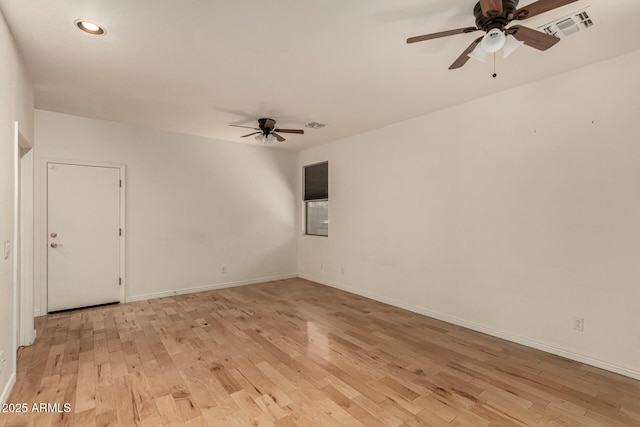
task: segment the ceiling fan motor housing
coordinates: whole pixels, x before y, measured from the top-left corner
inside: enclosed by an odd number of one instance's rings
[[[267,135],[274,130],[275,124],[275,120],[268,118],[262,118],[258,120],[260,130],[262,130],[265,135]]]
[[[488,33],[492,29],[497,28],[502,30],[515,18],[515,14],[519,1],[520,0],[502,0],[503,10],[501,15],[497,16],[484,16],[481,6],[479,2],[474,6],[474,15],[476,19],[476,27]]]

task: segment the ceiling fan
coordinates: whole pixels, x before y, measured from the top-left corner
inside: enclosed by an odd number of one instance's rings
[[[525,44],[536,49],[543,51],[548,49],[561,40],[542,32],[519,25],[516,25],[506,28],[512,21],[521,21],[568,4],[578,0],[540,0],[518,9],[519,0],[481,0],[474,6],[474,14],[476,21],[476,26],[456,29],[407,38],[408,44],[445,37],[458,34],[464,34],[479,31],[485,31],[485,35],[473,41],[448,69],[462,68],[471,57],[484,61],[487,53],[493,53],[503,48],[505,57],[512,53],[520,44]]]
[[[287,140],[276,132],[283,133],[304,134],[304,130],[294,129],[287,129],[275,128],[276,122],[274,119],[266,118],[258,119],[258,128],[238,125],[229,125],[231,126],[252,129],[257,131],[241,136],[243,138],[255,135],[258,142],[265,143],[274,143],[274,138],[278,142],[283,142]]]

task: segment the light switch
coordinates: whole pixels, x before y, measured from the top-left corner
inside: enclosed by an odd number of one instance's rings
[[[10,244],[11,246],[10,240],[5,240],[4,243],[4,258],[5,260],[9,258],[10,254]]]

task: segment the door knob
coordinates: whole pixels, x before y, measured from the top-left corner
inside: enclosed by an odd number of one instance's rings
[[[53,232],[49,235],[53,238],[56,238],[57,237],[57,233]]]
[[[62,244],[59,244],[55,242],[53,242],[49,245],[53,248],[57,248],[58,246],[62,246]]]

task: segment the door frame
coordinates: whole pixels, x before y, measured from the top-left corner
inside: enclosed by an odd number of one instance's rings
[[[33,206],[33,145],[20,131],[19,121],[14,121],[14,230],[12,254],[13,258],[14,315],[13,342],[15,352],[19,346],[31,345],[34,339],[33,296],[33,223],[34,219]]]
[[[121,183],[120,192],[120,216],[119,221],[122,234],[120,237],[120,248],[119,277],[123,278],[120,288],[120,303],[125,303],[126,296],[125,287],[126,289],[125,248],[126,248],[125,241],[126,232],[125,219],[125,196],[126,182],[125,169],[125,164],[103,162],[75,160],[55,158],[42,157],[40,166],[41,174],[41,209],[40,258],[42,260],[40,268],[41,278],[41,298],[40,296],[41,315],[48,315],[48,240],[46,236],[48,232],[48,163],[54,163],[81,166],[94,167],[102,167],[118,169]]]

